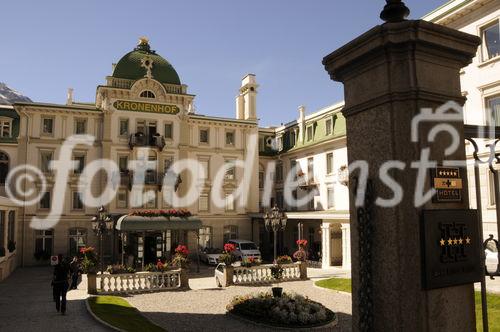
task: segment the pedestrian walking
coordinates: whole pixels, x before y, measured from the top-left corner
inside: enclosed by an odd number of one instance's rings
[[[69,284],[70,271],[69,266],[63,259],[63,255],[59,254],[58,257],[58,264],[54,266],[54,271],[52,283],[53,289],[53,296],[56,304],[56,308],[57,312],[61,312],[63,316],[66,312],[66,295],[68,290]]]
[[[71,289],[77,289],[78,280],[80,269],[80,265],[77,257],[75,256],[74,255],[73,259],[70,264],[70,269],[72,282],[70,288]]]

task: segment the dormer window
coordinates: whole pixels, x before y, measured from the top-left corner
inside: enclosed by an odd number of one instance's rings
[[[0,137],[11,137],[11,133],[12,119],[8,118],[0,118]]]
[[[141,92],[140,97],[145,98],[153,98],[153,99],[155,98],[155,94],[153,92],[149,90],[144,90],[146,91]]]

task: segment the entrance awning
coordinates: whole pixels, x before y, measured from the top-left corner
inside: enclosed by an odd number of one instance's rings
[[[178,230],[199,230],[202,226],[202,222],[198,218],[192,217],[185,218],[175,217],[170,217],[170,218],[158,216],[159,217],[148,217],[124,215],[117,220],[115,228],[120,231],[155,231]]]

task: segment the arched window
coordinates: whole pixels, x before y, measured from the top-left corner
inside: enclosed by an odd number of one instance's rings
[[[140,93],[140,97],[147,98],[155,98],[155,94],[151,91],[149,90],[145,90]]]
[[[79,253],[80,249],[86,246],[87,238],[87,230],[83,228],[71,228],[73,229],[69,229],[69,255],[71,256],[75,256]]]
[[[6,153],[2,152],[0,152],[0,183],[3,184],[4,184],[9,171],[9,157]]]

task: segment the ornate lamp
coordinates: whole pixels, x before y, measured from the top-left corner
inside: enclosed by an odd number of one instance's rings
[[[109,231],[113,229],[114,223],[108,214],[104,206],[98,207],[97,213],[91,220],[92,226],[92,230],[93,228],[95,235],[99,237],[99,253],[101,265],[101,275],[104,269],[103,260],[103,236]]]
[[[273,231],[274,235],[274,260],[277,256],[277,235],[278,231],[286,229],[287,219],[286,214],[282,211],[275,205],[272,209],[264,214],[263,219],[264,217],[265,226],[266,230],[270,232]]]

